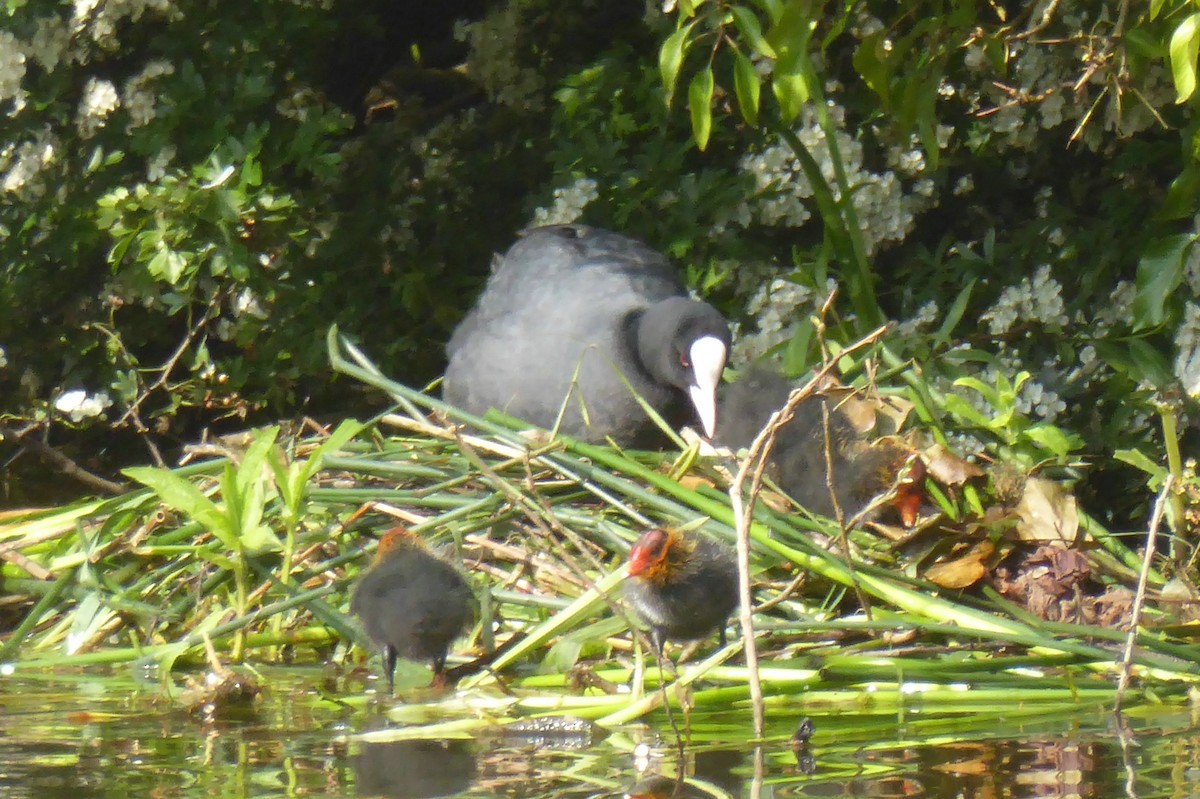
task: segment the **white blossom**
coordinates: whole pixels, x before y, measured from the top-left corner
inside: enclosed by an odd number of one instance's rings
[[[1049,265],[1041,265],[1032,278],[1024,278],[1019,285],[1006,287],[994,305],[981,316],[981,320],[988,320],[990,333],[1000,335],[1010,330],[1018,321],[1035,322],[1049,329],[1060,329],[1068,323],[1062,293],[1062,286],[1051,275]]]
[[[244,288],[234,296],[232,305],[235,316],[241,316],[245,315],[265,319],[268,315],[264,309],[257,295],[250,288]]]
[[[87,418],[100,416],[113,402],[107,393],[101,391],[91,396],[84,389],[74,389],[61,394],[55,401],[54,406],[56,410],[68,416],[72,421],[77,423]]]
[[[147,180],[152,182],[160,179],[165,176],[167,168],[173,160],[176,154],[176,147],[173,145],[167,145],[147,161]]]
[[[28,44],[28,57],[37,62],[48,72],[54,69],[60,62],[70,40],[70,32],[64,20],[55,14],[38,18],[34,34]]]
[[[126,80],[123,87],[122,102],[128,116],[127,131],[148,124],[156,116],[157,94],[149,87],[159,77],[172,74],[175,70],[172,64],[164,60],[156,60],[148,63],[140,72]]]
[[[21,90],[21,84],[26,72],[26,54],[22,49],[19,41],[11,32],[0,30],[0,101],[16,97]]]
[[[116,88],[110,81],[93,78],[88,80],[84,90],[84,95],[76,115],[76,125],[82,138],[90,138],[106,123],[107,117],[121,104]]]
[[[836,163],[825,129],[813,107],[805,108],[795,134],[815,162],[822,182],[837,200],[841,198],[843,182],[838,177],[840,171],[850,192],[867,254],[872,256],[884,243],[902,241],[912,229],[918,213],[937,203],[932,183],[919,183],[908,195],[896,171],[875,172],[867,168],[862,142],[845,129],[845,109],[830,100],[825,109],[834,127],[835,147],[842,164]],[[743,156],[739,167],[754,180],[755,193],[744,208],[739,207],[734,215],[740,219],[750,218],[762,224],[786,228],[802,227],[812,219],[811,204],[816,193],[811,178],[786,142],[781,141]],[[898,170],[907,174],[918,173],[925,168],[925,154],[914,145],[905,150],[894,150],[891,159]],[[716,227],[719,232],[728,222],[719,220]]]
[[[937,301],[931,300],[922,305],[917,311],[915,316],[908,320],[898,323],[896,327],[897,335],[903,337],[916,335],[937,321],[939,313]]]
[[[792,338],[803,324],[808,324],[808,319],[836,285],[831,278],[822,293],[802,284],[782,278],[776,278],[765,283],[760,283],[747,304],[747,314],[756,321],[757,332],[751,333],[740,331],[735,335],[730,362],[739,367],[760,358],[775,346]]]
[[[1178,351],[1174,363],[1174,373],[1181,382],[1185,391],[1193,398],[1200,397],[1200,306],[1190,301],[1185,304],[1184,318],[1176,332],[1175,343]]]
[[[539,208],[535,210],[533,224],[536,226],[571,223],[579,219],[585,207],[599,196],[597,181],[582,176],[568,186],[555,188],[554,193],[554,202],[551,208]]]
[[[47,127],[42,130],[36,140],[24,142],[18,146],[9,145],[4,151],[0,151],[0,191],[17,194],[25,199],[31,199],[41,194],[43,188],[42,183],[33,181],[43,170],[53,162],[56,152],[55,141]]]

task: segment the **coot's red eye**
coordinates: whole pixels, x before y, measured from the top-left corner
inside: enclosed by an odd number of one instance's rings
[[[690,368],[691,364],[689,359],[686,353],[680,353],[679,359],[681,364],[684,368]]]

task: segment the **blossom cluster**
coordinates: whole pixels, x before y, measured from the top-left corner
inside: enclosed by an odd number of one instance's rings
[[[885,243],[902,241],[912,229],[918,215],[937,204],[933,181],[923,175],[927,168],[925,153],[915,141],[904,148],[893,148],[889,157],[895,169],[877,172],[866,167],[863,144],[846,130],[845,109],[830,99],[827,103],[826,113],[834,126],[834,142],[830,142],[816,109],[810,105],[803,110],[795,135],[817,164],[821,180],[836,199],[842,199],[843,183],[838,178],[839,168],[845,178],[844,185],[852,189],[851,196],[867,255],[873,254]],[[718,233],[726,224],[735,223],[745,227],[753,220],[768,226],[801,227],[811,220],[813,199],[816,191],[800,160],[785,141],[780,141],[741,158],[741,169],[753,179],[755,193],[730,212],[728,221],[718,223]],[[906,192],[904,180],[915,178],[910,191]],[[949,129],[942,129],[942,141],[948,141]]]
[[[1200,399],[1200,305],[1189,300],[1185,305],[1184,318],[1176,331],[1175,340],[1177,354],[1173,364],[1173,371],[1189,396]]]
[[[1012,329],[1017,322],[1039,323],[1047,329],[1062,329],[1068,322],[1060,283],[1052,277],[1049,265],[1041,265],[1032,278],[1023,278],[1019,284],[1005,288],[994,305],[981,316],[981,321],[987,321],[991,335],[1001,335]]]
[[[1058,41],[1040,42],[1019,39],[1009,42],[1007,58],[1009,76],[1002,80],[986,80],[992,70],[981,43],[966,47],[963,64],[982,78],[982,90],[962,85],[951,87],[951,91],[964,97],[975,111],[988,111],[989,128],[1001,146],[1013,149],[1031,149],[1040,131],[1085,122],[1078,132],[1082,143],[1093,150],[1100,148],[1105,130],[1126,138],[1162,123],[1151,109],[1171,106],[1175,98],[1171,77],[1163,64],[1151,64],[1138,85],[1139,102],[1129,104],[1110,92],[1108,97],[1097,93],[1108,92],[1106,83],[1111,77],[1102,69],[1093,70],[1081,80],[1081,65],[1092,62],[1094,44],[1089,37],[1069,37]],[[1078,10],[1062,14],[1062,22],[1068,28],[1085,29],[1092,25]]]
[[[126,128],[127,132],[150,123],[156,117],[158,95],[153,89],[153,84],[158,78],[173,74],[175,70],[174,65],[164,60],[152,60],[140,72],[126,80],[123,86],[122,97],[128,120]]]
[[[481,20],[473,23],[458,23],[454,35],[461,41],[469,41],[470,49],[468,64],[470,72],[494,103],[526,111],[539,111],[545,106],[545,79],[536,68],[523,65],[517,60],[520,50],[512,45],[524,38],[528,27],[526,13],[535,5],[525,0],[515,0],[500,5]]]
[[[818,310],[836,284],[831,278],[823,292],[786,278],[776,278],[760,284],[751,295],[746,308],[748,315],[755,320],[757,330],[753,332],[745,331],[739,326],[735,333],[730,360],[733,365],[741,367],[762,357],[773,348],[793,337],[803,324],[808,324],[813,313]]]
[[[553,192],[554,200],[553,205],[549,208],[540,207],[535,210],[533,222],[534,226],[571,223],[579,219],[585,207],[599,196],[597,181],[590,178],[578,177],[568,186],[555,188]]]
[[[54,405],[55,409],[77,423],[89,418],[101,416],[112,403],[111,397],[105,392],[98,392],[93,395],[82,389],[74,389],[62,393],[55,401]]]

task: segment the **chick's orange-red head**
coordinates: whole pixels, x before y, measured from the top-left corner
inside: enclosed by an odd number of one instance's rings
[[[414,533],[404,526],[397,526],[387,531],[380,537],[376,554],[376,562],[381,561],[394,551],[423,547],[423,541],[420,536]]]
[[[669,567],[669,562],[672,549],[680,545],[680,537],[676,531],[662,528],[653,528],[644,533],[630,550],[629,563],[629,575],[652,580],[661,577]]]

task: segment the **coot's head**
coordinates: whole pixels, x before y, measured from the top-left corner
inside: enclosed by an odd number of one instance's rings
[[[679,576],[681,565],[687,562],[694,550],[693,542],[687,540],[676,530],[669,528],[652,528],[644,533],[632,547],[629,554],[629,576],[661,586]]]
[[[715,431],[717,421],[716,393],[729,351],[731,338],[727,322],[717,310],[708,304],[683,297],[673,297],[652,305],[643,313],[637,332],[639,356],[647,371],[659,381],[685,391],[695,408],[705,435],[711,439]]]

